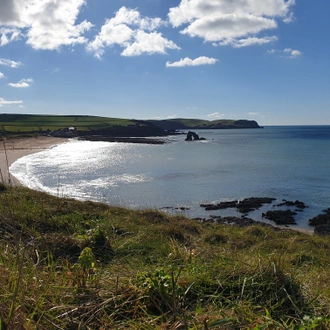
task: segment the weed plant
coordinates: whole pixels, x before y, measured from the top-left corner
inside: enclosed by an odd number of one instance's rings
[[[329,261],[330,241],[328,236],[309,235],[291,230],[280,230],[264,225],[245,227],[211,224],[203,224],[181,217],[174,217],[152,210],[141,210],[137,211],[90,202],[84,202],[56,197],[24,188],[1,185],[0,199],[0,329],[208,329],[330,329],[330,288]]]

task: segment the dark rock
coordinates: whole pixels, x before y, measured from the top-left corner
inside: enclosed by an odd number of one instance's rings
[[[326,210],[324,210],[322,211],[326,213],[325,214],[321,214],[309,220],[309,225],[311,226],[315,226],[329,224],[330,226],[330,208]]]
[[[201,140],[205,140],[205,138],[200,138],[195,132],[189,131],[188,130],[187,136],[185,140],[186,141],[190,141],[197,140],[195,141]]]
[[[204,208],[206,209],[204,210],[215,210],[231,208],[235,208],[237,205],[238,201],[237,200],[233,200],[235,201],[222,202],[215,204],[201,204],[200,206]]]
[[[201,204],[200,206],[204,208],[206,209],[204,210],[217,210],[221,209],[234,208],[236,207],[238,212],[245,214],[249,213],[251,211],[258,209],[265,204],[269,204],[276,200],[275,198],[261,197],[250,197],[252,198],[247,198],[240,201],[236,200],[224,202],[222,202],[215,204]]]
[[[272,221],[273,221],[278,225],[287,225],[291,224],[294,225],[296,224],[295,218],[294,220],[294,216],[297,213],[290,210],[275,210],[273,211],[267,211],[264,217]]]
[[[175,207],[176,210],[182,210],[180,211],[190,210],[190,208],[188,207],[183,206],[179,207]]]
[[[257,209],[258,209],[265,204],[269,204],[276,200],[275,198],[261,197],[253,197],[244,199],[243,200],[238,202],[237,206],[237,210],[241,213],[248,213]]]
[[[178,207],[163,207],[159,209],[162,210],[178,210],[183,211],[190,210],[190,208],[185,206],[180,206]]]
[[[298,208],[299,209],[303,209],[307,207],[304,202],[302,202],[298,200],[294,201],[295,202],[291,201],[283,200],[283,202],[279,204],[275,205],[278,206],[294,206]]]

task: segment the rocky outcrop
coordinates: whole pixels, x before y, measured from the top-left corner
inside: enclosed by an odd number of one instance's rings
[[[241,213],[248,213],[254,210],[258,209],[265,204],[270,204],[275,200],[277,200],[275,198],[263,197],[250,197],[252,198],[248,198],[238,201],[240,200],[235,200],[226,202],[222,202],[215,204],[201,204],[200,206],[204,208],[206,209],[204,210],[217,210],[229,208],[237,208],[237,211]]]
[[[291,201],[283,200],[283,202],[276,205],[277,206],[293,206],[297,208],[298,209],[304,209],[308,207],[308,206],[305,205],[305,203],[298,200],[294,201]]]
[[[273,221],[278,225],[296,225],[296,221],[295,221],[294,217],[297,213],[293,211],[289,210],[275,210],[273,211],[267,211],[264,215],[263,213],[263,217],[269,220]]]
[[[201,140],[205,140],[204,138],[200,138],[199,135],[194,132],[190,131],[188,131],[187,136],[185,140],[186,141]]]
[[[321,214],[317,215],[317,216],[309,220],[309,224],[310,226],[314,226],[314,232],[320,234],[330,234],[330,208],[327,209],[323,211],[325,213]]]

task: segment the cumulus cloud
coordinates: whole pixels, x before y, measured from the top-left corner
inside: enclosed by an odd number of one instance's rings
[[[143,53],[152,54],[156,53],[165,54],[167,49],[181,49],[173,42],[163,37],[161,33],[155,32],[156,29],[165,24],[160,18],[154,18],[142,17],[138,11],[134,9],[130,9],[123,6],[116,12],[114,17],[106,20],[99,33],[87,46],[87,50],[93,52],[95,57],[101,58],[104,53],[106,47],[117,45],[124,48],[121,54],[123,56],[135,56],[140,55]]]
[[[0,106],[1,108],[4,104],[5,105],[20,104],[24,102],[20,100],[18,101],[12,101],[6,100],[0,97]]]
[[[146,33],[145,31],[139,30],[135,36],[135,41],[131,44],[126,47],[122,53],[123,56],[135,56],[143,54],[141,53],[154,54],[156,53],[161,54],[166,54],[166,49],[180,49],[174,42],[162,37],[161,33],[154,32]]]
[[[5,78],[4,74],[1,72],[0,73],[0,79]]]
[[[298,50],[294,50],[290,48],[287,48],[286,50],[285,48],[283,52],[288,54],[289,58],[295,59],[296,58],[302,55],[302,54],[303,53]]]
[[[169,20],[173,27],[178,27],[185,26],[180,32],[192,37],[199,37],[209,42],[218,42],[218,45],[228,44],[239,47],[262,44],[275,41],[274,37],[268,37],[258,38],[257,35],[264,31],[278,28],[277,20],[280,19],[287,21],[293,17],[291,9],[295,2],[294,0],[220,0],[216,1],[212,0],[181,0],[179,5],[170,9],[168,16]]]
[[[0,45],[4,45],[8,43],[24,37],[27,43],[35,49],[54,50],[59,48],[64,45],[70,45],[86,43],[87,39],[82,35],[93,26],[90,22],[84,21],[78,24],[76,22],[82,6],[86,4],[85,0],[73,0],[69,1],[65,0],[45,0],[41,1],[29,0],[2,0],[0,4],[0,25],[6,26],[0,30],[1,39]]]
[[[211,65],[215,64],[218,60],[214,58],[204,57],[206,56],[202,56],[195,59],[191,59],[187,57],[185,58],[183,58],[176,62],[166,62],[166,67],[179,67],[192,66]]]
[[[29,78],[27,79],[22,79],[17,83],[8,83],[9,86],[16,88],[26,88],[30,86],[30,85],[33,81],[33,79]]]
[[[8,66],[12,68],[17,68],[23,64],[21,62],[17,62],[12,60],[1,58],[0,59],[0,65]]]

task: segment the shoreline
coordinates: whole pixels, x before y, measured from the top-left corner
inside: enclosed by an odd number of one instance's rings
[[[17,160],[22,157],[26,156],[30,154],[37,153],[48,149],[55,145],[61,144],[69,141],[68,138],[42,136],[37,137],[15,138],[9,139],[5,139],[0,142],[0,178],[1,182],[15,186],[21,186],[21,184],[9,171],[10,166]],[[291,230],[305,233],[306,234],[314,234],[314,231],[308,229],[296,227],[288,227],[281,225],[271,225],[272,227],[277,228],[281,230]],[[259,221],[253,219],[256,223]]]
[[[12,185],[17,186],[21,185],[20,183],[9,171],[10,166],[17,160],[22,157],[26,156],[30,154],[37,153],[46,150],[55,145],[67,142],[69,138],[63,138],[43,136],[36,137],[14,138],[4,139],[0,142],[0,178],[1,182]]]

